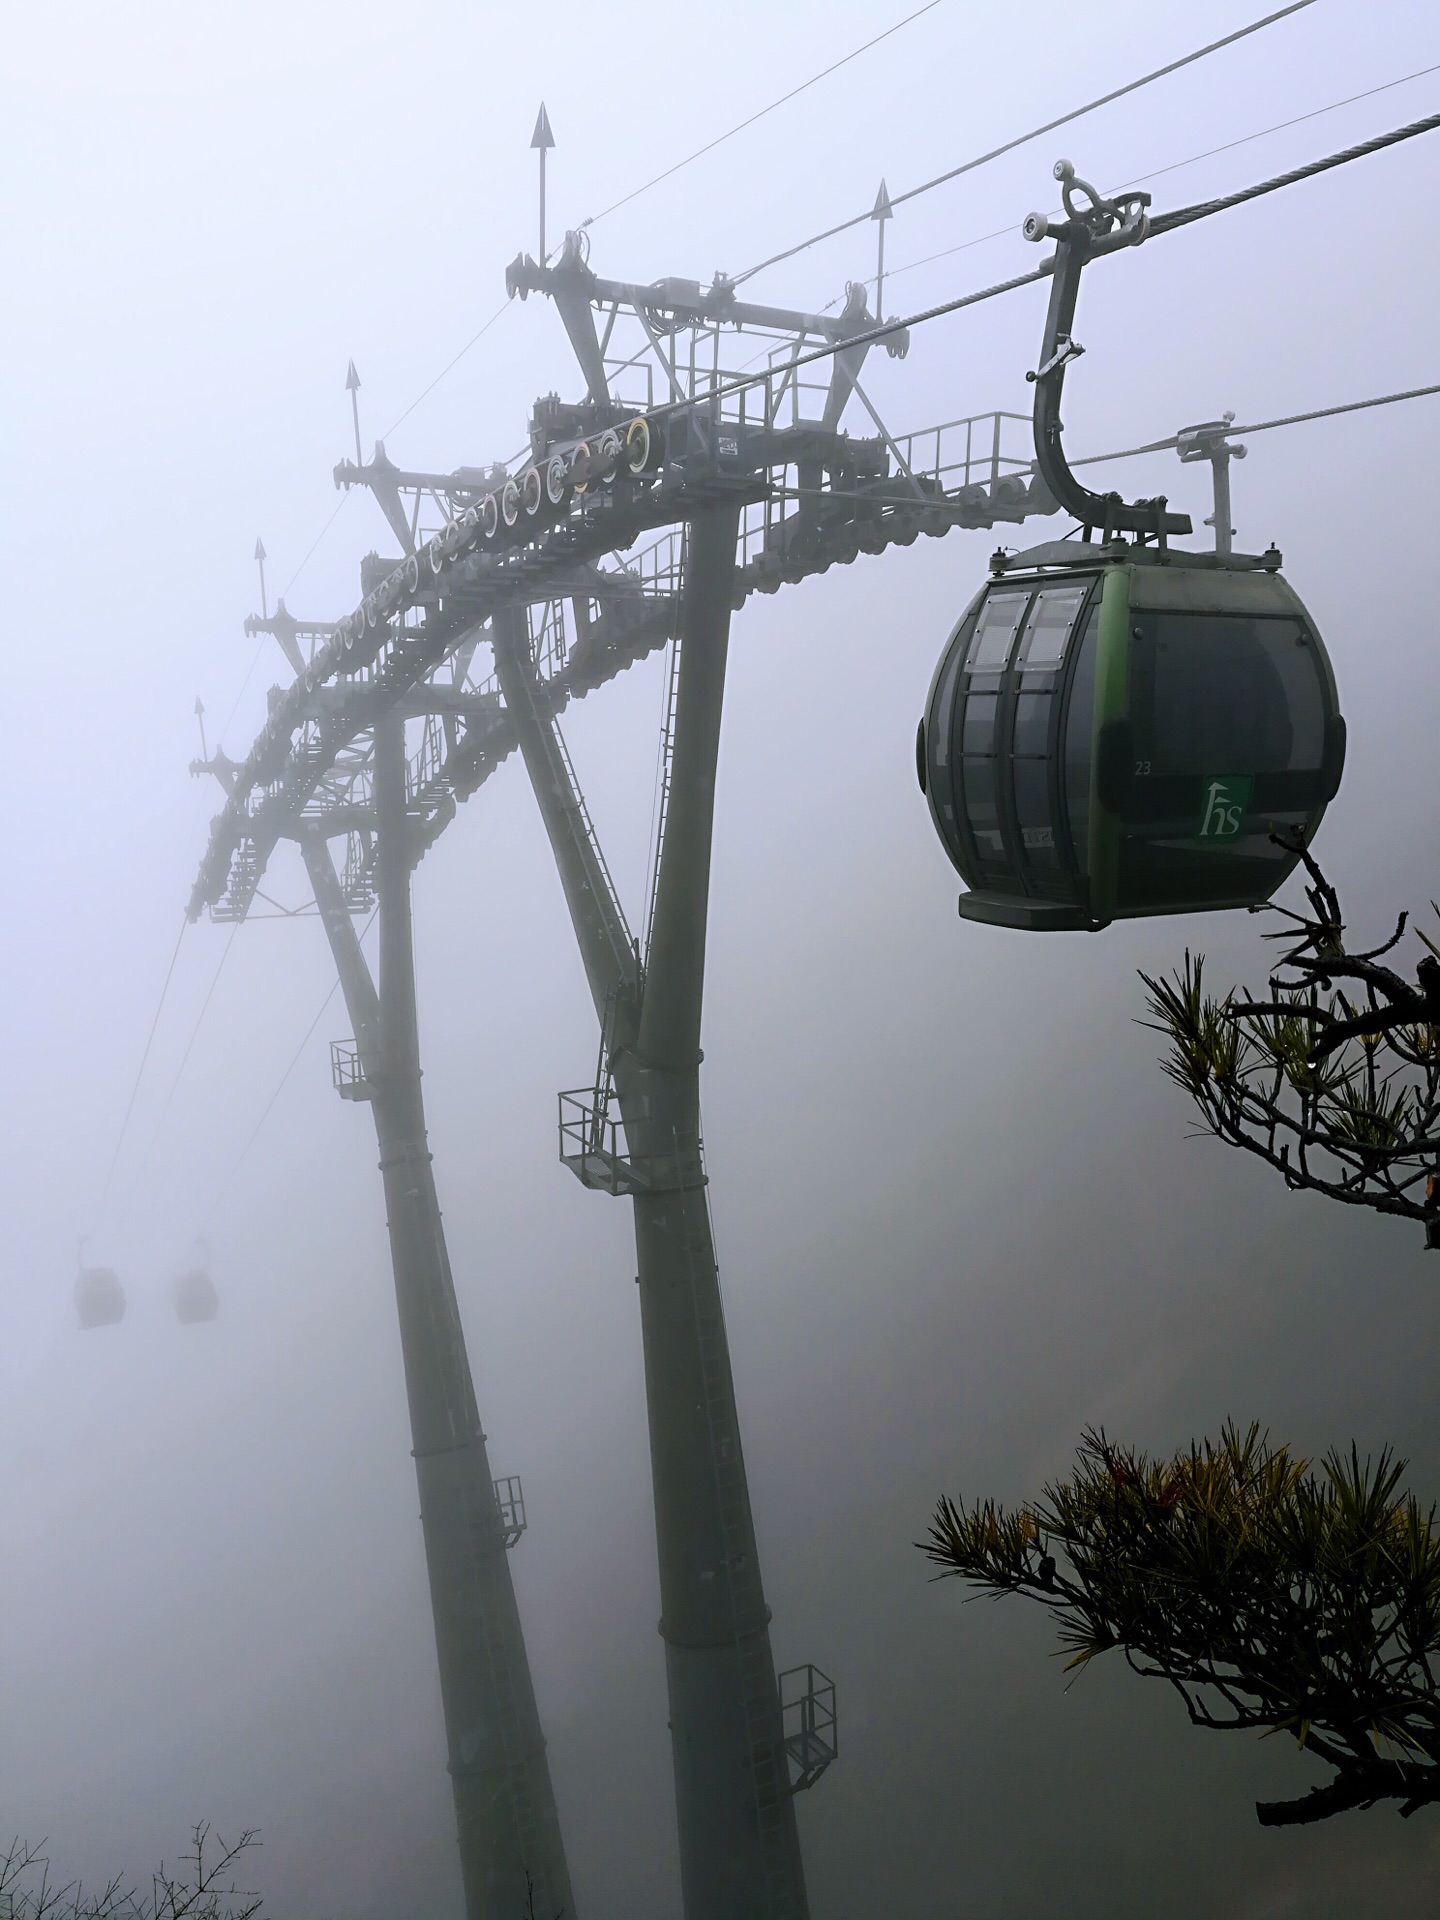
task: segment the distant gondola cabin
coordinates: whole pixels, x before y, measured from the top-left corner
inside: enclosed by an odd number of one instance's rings
[[[80,1328],[86,1330],[116,1324],[123,1319],[126,1308],[125,1293],[116,1273],[112,1269],[81,1266],[77,1277],[74,1297]]]
[[[205,1323],[216,1319],[219,1311],[218,1296],[207,1267],[195,1266],[183,1273],[175,1285],[174,1304],[177,1317],[182,1324],[189,1325]]]
[[[1117,543],[1105,547],[1058,541],[1003,562],[954,629],[938,665],[917,742],[918,770],[940,838],[967,886],[959,907],[966,918],[1023,929],[1098,929],[1116,918],[1247,907],[1269,899],[1299,857],[1270,836],[1311,838],[1339,784],[1346,740],[1331,666],[1313,620],[1279,571],[1279,556],[1222,555]]]

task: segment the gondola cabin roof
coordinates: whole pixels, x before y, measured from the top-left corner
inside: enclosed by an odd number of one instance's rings
[[[991,577],[952,631],[937,669],[917,741],[917,765],[939,836],[969,889],[959,903],[963,917],[1024,929],[1097,930],[1117,918],[1251,906],[1269,898],[1296,862],[1299,835],[1308,843],[1339,783],[1345,744],[1333,673],[1316,625],[1280,571],[1280,556],[1201,553],[1116,540],[1108,543],[1050,542],[1015,556],[995,555]]]

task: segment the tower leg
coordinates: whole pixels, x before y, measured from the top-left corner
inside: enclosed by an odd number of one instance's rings
[[[530,1920],[530,1881],[537,1916],[574,1915],[569,1878],[493,1480],[480,1423],[427,1144],[418,1050],[407,837],[403,720],[392,714],[376,724],[375,791],[379,847],[380,980],[375,994],[324,843],[305,842],[305,856],[341,976],[372,1098],[379,1147],[462,1869],[467,1920]]]
[[[497,672],[558,865],[595,1002],[606,1031],[630,1156],[649,1181],[634,1201],[648,1416],[684,1903],[687,1920],[806,1920],[803,1873],[783,1747],[781,1718],[722,1313],[701,1150],[698,1068],[714,795],[738,522],[736,508],[708,508],[691,522],[680,626],[680,659],[668,813],[658,875],[650,956],[643,981],[637,977],[619,914],[550,723],[540,709],[523,623],[498,617],[495,632]]]
[[[616,1058],[616,1085],[632,1158],[652,1172],[652,1190],[636,1194],[634,1204],[662,1606],[686,1920],[805,1920],[803,1871],[783,1749],[779,1702],[739,1429],[700,1145],[700,1031],[716,774],[737,536],[736,510],[716,507],[693,520],[681,612],[680,657],[668,818],[657,880],[653,930],[636,1046]]]

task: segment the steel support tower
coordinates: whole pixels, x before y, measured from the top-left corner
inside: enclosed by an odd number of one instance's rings
[[[361,563],[361,602],[340,620],[301,623],[282,604],[246,627],[274,635],[294,673],[243,763],[217,752],[197,764],[226,789],[189,903],[190,917],[245,918],[279,843],[297,841],[344,988],[354,1039],[333,1049],[337,1091],[373,1106],[385,1192],[469,1920],[529,1920],[528,1872],[538,1916],[574,1912],[505,1546],[516,1532],[490,1478],[425,1139],[409,908],[410,874],[467,799],[518,749],[552,847],[601,1032],[595,1085],[559,1095],[560,1159],[588,1186],[632,1201],[682,1878],[687,1920],[804,1920],[807,1907],[793,1800],[835,1757],[834,1686],[810,1664],[776,1676],[736,1410],[711,1221],[699,1098],[700,1040],[715,783],[731,613],[753,591],[770,592],[889,545],[1053,511],[1053,502],[1006,437],[1029,416],[982,414],[895,436],[859,382],[876,328],[859,287],[834,317],[741,303],[728,282],[613,283],[591,273],[581,236],[570,234],[554,267],[520,257],[506,274],[511,293],[553,298],[581,368],[584,397],[537,401],[522,462],[438,474],[397,469],[378,442],[370,462],[341,462],[335,482],[370,490],[401,553]],[[670,648],[652,882],[640,939],[626,921],[559,727],[563,710],[648,654]],[[379,898],[380,983],[372,982],[353,923]],[[732,336],[761,351],[765,368],[738,388],[722,347]],[[802,354],[819,344],[832,349],[818,384],[805,379]],[[857,401],[873,430],[853,438],[842,422]],[[880,337],[896,359],[909,343],[895,323]]]
[[[373,983],[327,845],[319,832],[304,833],[300,846],[355,1033],[355,1072],[345,1085],[373,1109],[382,1173],[467,1912],[490,1917],[524,1913],[532,1889],[544,1913],[572,1912],[569,1878],[507,1554],[507,1524],[489,1468],[434,1181],[422,1100],[412,936],[403,718],[392,710],[373,729],[374,792],[380,941],[379,985]]]

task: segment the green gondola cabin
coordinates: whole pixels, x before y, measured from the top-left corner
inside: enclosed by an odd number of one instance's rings
[[[1279,571],[1280,555],[1196,553],[1115,540],[1105,543],[1052,542],[1015,557],[996,556],[994,575],[958,622],[940,659],[917,740],[918,772],[943,844],[969,890],[959,901],[963,917],[1016,928],[1096,930],[1119,918],[1253,906],[1269,898],[1296,863],[1296,829],[1308,844],[1340,782],[1346,742],[1333,673],[1316,625]]]

